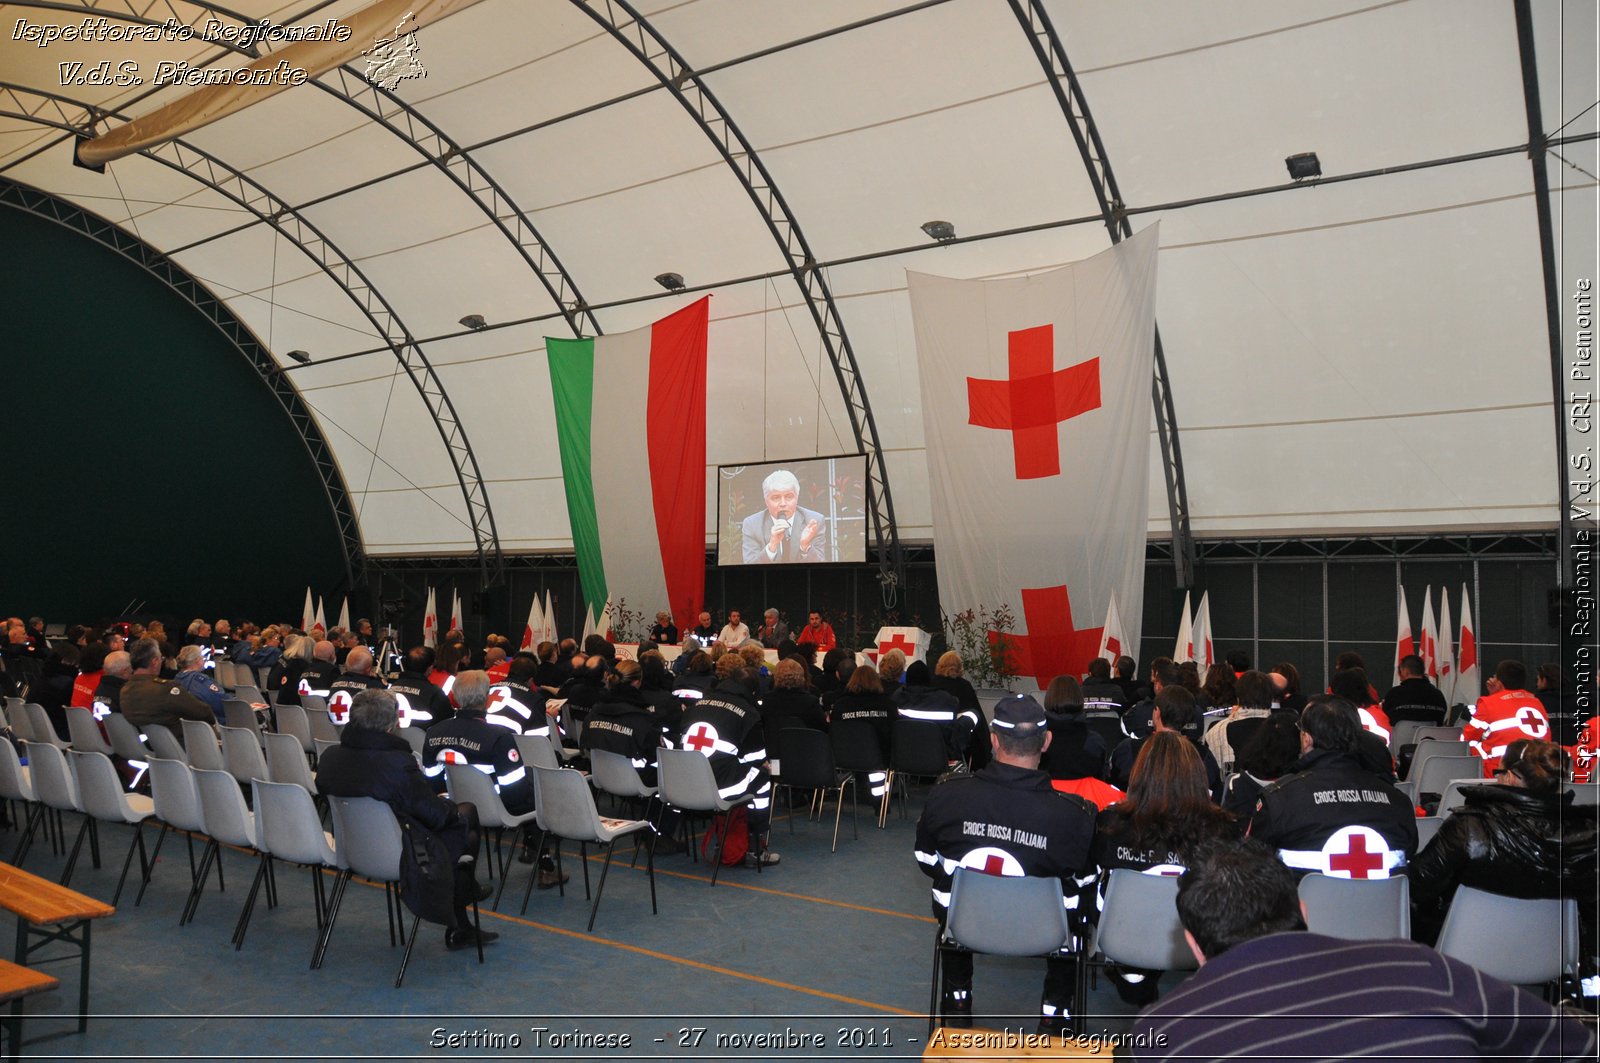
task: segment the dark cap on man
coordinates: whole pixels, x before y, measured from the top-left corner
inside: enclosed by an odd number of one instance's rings
[[[1048,727],[1047,713],[1037,700],[1027,695],[1015,694],[1004,698],[995,705],[991,726],[1013,734],[1026,734]]]

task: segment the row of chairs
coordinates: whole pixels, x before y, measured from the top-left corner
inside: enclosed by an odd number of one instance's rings
[[[1076,954],[1080,957],[1075,1014],[1086,1014],[1091,969],[1110,964],[1160,971],[1191,971],[1198,968],[1177,916],[1178,877],[1115,868],[1107,880],[1104,906],[1097,923],[1075,928],[1063,903],[1059,878],[993,876],[963,867],[954,874],[947,925],[935,944],[929,1011],[930,1034],[936,1024],[941,967],[950,950],[1020,957]],[[1506,897],[1462,885],[1456,892],[1440,934],[1437,950],[1509,983],[1543,987],[1547,999],[1554,999],[1562,982],[1576,977],[1579,952],[1578,904],[1575,898],[1529,899]],[[1410,933],[1409,881],[1403,876],[1362,882],[1312,873],[1301,880],[1299,891],[1310,931],[1351,940],[1409,939]],[[1505,949],[1504,941],[1560,942],[1560,948]],[[1494,935],[1483,934],[1484,926],[1496,927]]]

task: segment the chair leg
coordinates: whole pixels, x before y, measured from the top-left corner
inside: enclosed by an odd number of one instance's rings
[[[98,834],[98,821],[84,813],[88,825],[92,867],[98,871],[102,866]]]
[[[481,966],[484,962],[484,956],[481,926],[480,909],[475,898],[471,905],[474,932],[478,961]]]
[[[219,846],[215,839],[208,838],[199,868],[192,881],[191,890],[180,916],[180,926],[186,925],[193,919],[213,862],[217,862],[220,871]]]
[[[330,942],[336,916],[353,872],[347,869],[341,871],[336,878],[332,894],[325,924],[320,927],[311,960],[310,969],[320,969]],[[393,923],[391,919],[391,947],[394,943]],[[386,907],[388,902],[388,886],[386,882]]]
[[[146,855],[143,840],[142,823],[133,823],[134,837],[130,843],[128,851],[113,899],[111,903],[114,908],[118,903],[131,863],[136,848],[140,856],[142,881],[147,883],[149,878],[149,862]]]
[[[937,1025],[938,1013],[940,976],[943,955],[938,934],[936,934],[933,957],[928,1016],[928,1035],[932,1035]]]
[[[40,821],[44,818],[45,809],[42,804],[35,803],[26,805],[26,827],[10,862],[15,866],[20,866],[22,860],[25,856],[30,846]]]
[[[58,885],[67,886],[73,874],[86,832],[90,831],[93,821],[90,817],[85,816],[84,821],[80,828]],[[98,868],[98,858],[94,862]]]
[[[170,828],[168,824],[163,823],[157,842],[149,858],[149,865],[148,870],[144,877],[135,901],[135,907],[139,906],[152,877],[155,866],[159,858],[159,853]],[[191,879],[194,873],[194,867],[192,857],[192,841],[191,843]]]
[[[238,952],[241,948],[262,882],[267,873],[267,866],[271,858],[267,853],[261,853],[258,868],[235,929],[232,940]]]
[[[542,831],[538,831],[536,835],[534,851],[536,855],[535,861],[530,870],[530,875],[519,915],[525,915],[537,878],[538,870],[538,854],[541,853],[546,834]]]
[[[707,828],[708,832],[713,834],[713,848],[711,859],[713,868],[710,882],[710,886],[714,888],[722,863],[721,855],[727,827],[725,815],[723,818],[723,824],[721,830],[717,829],[716,817],[714,815]]]
[[[614,843],[606,845],[606,855],[597,889],[595,893],[586,930],[588,932],[592,932],[596,916],[613,855]],[[586,884],[587,882],[587,868],[586,870]]]
[[[580,863],[582,867],[585,887],[585,900],[590,899],[590,881],[587,857],[587,846],[585,842],[580,842]],[[608,855],[607,859],[609,864],[610,855],[608,849]]]
[[[406,970],[417,935],[420,922],[420,915],[414,915],[411,931],[406,941],[406,945],[399,971],[394,984],[397,989],[401,987]]]
[[[647,862],[647,873],[649,881],[652,901],[652,914],[657,916],[658,912],[656,897],[656,888],[654,876],[653,858],[657,835],[651,834],[646,848]]]

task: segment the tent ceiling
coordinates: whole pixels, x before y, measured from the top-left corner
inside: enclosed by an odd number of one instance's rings
[[[1197,535],[1553,526],[1557,519],[1554,416],[1532,177],[1525,153],[1133,215],[1136,229],[1161,221],[1159,307]],[[904,270],[987,277],[1043,269],[1099,251],[1108,240],[1072,136],[1022,28],[1004,0],[903,5],[845,0],[773,5],[734,0],[673,0],[639,5],[756,146],[826,272],[874,409],[904,539],[931,536],[918,381]],[[651,278],[668,269],[712,290],[709,464],[853,450],[848,418],[815,324],[759,211],[680,102],[573,0],[489,0],[419,32],[424,78],[403,82],[394,94],[459,144],[536,228],[608,332],[641,326],[696,296],[663,296]],[[1512,147],[1528,139],[1513,8],[1500,0],[1048,2],[1047,8],[1073,61],[1128,206],[1146,208],[1282,184],[1284,155],[1314,149],[1328,177]],[[200,130],[188,139],[297,207],[358,265],[425,348],[472,442],[505,550],[571,548],[550,416],[543,336],[571,334],[553,298],[485,211],[410,143],[336,94],[305,85]],[[0,106],[0,174],[79,204],[168,251],[248,324],[285,366],[289,349],[352,359],[291,370],[337,456],[372,554],[472,551],[471,515],[430,413],[365,315],[310,257],[195,178],[135,155],[98,174],[73,166],[61,134]],[[0,80],[85,104],[143,114],[189,90],[61,84],[59,62],[135,61],[147,78],[162,59],[239,65],[238,55],[196,42],[37,45],[11,39],[14,23],[73,24],[73,11],[5,4]],[[1533,0],[1544,127],[1572,137],[1596,133],[1595,7],[1581,0]],[[1594,272],[1596,141],[1566,144],[1550,169],[1565,269]],[[233,9],[282,24],[321,20],[361,6],[244,0]],[[942,248],[926,243],[917,226],[933,217],[952,220],[962,236],[1026,230]],[[1168,530],[1154,441],[1150,534]],[[464,313],[519,324],[458,336]]]

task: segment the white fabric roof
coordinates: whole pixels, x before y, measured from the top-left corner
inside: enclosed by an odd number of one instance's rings
[[[1551,527],[1558,520],[1552,385],[1533,180],[1527,154],[1512,154],[1134,215],[1135,228],[1162,220],[1158,315],[1176,407],[1194,531],[1198,536]],[[868,0],[649,0],[639,9],[695,69],[728,63],[703,78],[759,153],[821,262],[910,248],[825,270],[876,416],[903,540],[931,537],[918,382],[904,270],[983,277],[1042,269],[1093,254],[1109,241],[1099,220],[946,246],[928,243],[917,226],[940,217],[968,236],[1097,216],[1099,210],[1070,132],[1021,26],[1003,0],[949,0],[745,59],[904,6]],[[401,83],[395,93],[464,147],[534,223],[608,333],[645,325],[698,294],[605,305],[660,293],[651,277],[668,270],[712,291],[708,465],[853,450],[848,418],[814,322],[791,279],[745,280],[787,268],[765,222],[689,112],[573,0],[487,0],[418,32],[425,77]],[[1514,147],[1528,141],[1514,9],[1503,0],[1161,0],[1055,0],[1046,5],[1081,81],[1127,206],[1139,209],[1283,184],[1285,155],[1315,150],[1328,177]],[[539,278],[473,200],[406,142],[334,95],[303,85],[186,137],[295,206],[364,272],[416,338],[457,333],[463,314],[527,323],[424,343],[475,449],[504,550],[570,549],[541,337],[570,333]],[[0,117],[0,174],[81,204],[167,251],[228,304],[278,357],[301,348],[320,360],[382,346],[382,337],[347,295],[295,246],[193,179],[139,155],[113,162],[105,175],[74,167],[60,132],[20,117]],[[425,404],[386,351],[292,371],[339,459],[370,554],[452,553],[474,548],[463,492]],[[135,60],[147,77],[161,58],[240,65],[241,57],[196,43],[34,43],[12,40],[14,23],[72,24],[72,12],[5,4],[0,81],[139,116],[191,90],[60,85],[62,61]],[[1570,136],[1597,132],[1596,13],[1592,0],[1533,0],[1544,129]],[[1563,145],[1550,171],[1563,277],[1595,276],[1596,141]],[[283,24],[334,17],[360,5],[235,0],[234,11]],[[1151,439],[1150,534],[1169,532],[1159,450]]]

